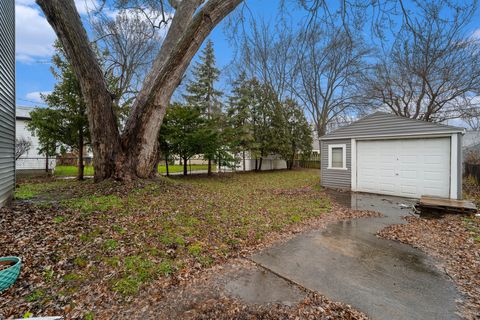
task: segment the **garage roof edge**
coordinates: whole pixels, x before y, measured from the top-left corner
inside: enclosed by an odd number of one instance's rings
[[[376,112],[346,126],[339,128],[331,133],[320,137],[320,140],[347,139],[350,138],[369,138],[392,137],[401,136],[405,137],[412,136],[422,136],[459,133],[464,134],[465,130],[464,128],[408,118],[382,112]]]

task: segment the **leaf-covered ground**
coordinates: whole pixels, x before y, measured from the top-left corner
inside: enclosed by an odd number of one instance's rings
[[[461,304],[464,317],[468,319],[480,319],[480,218],[470,215],[450,215],[435,218],[407,217],[407,224],[390,226],[380,231],[379,236],[409,244],[420,249],[437,258],[442,262],[441,268],[453,279],[464,296],[464,300]],[[465,198],[470,199],[480,205],[480,187],[474,181],[467,179],[464,185]]]
[[[0,317],[20,317],[26,315],[65,315],[69,318],[115,318],[114,310],[125,312],[135,310],[139,297],[147,295],[154,288],[160,298],[162,290],[172,291],[179,279],[187,279],[207,268],[224,263],[229,259],[245,254],[284,235],[329,221],[369,215],[345,210],[331,210],[332,205],[324,192],[319,188],[318,171],[314,170],[221,175],[213,177],[197,176],[186,178],[160,179],[123,184],[110,181],[103,183],[68,181],[36,181],[20,185],[16,192],[17,201],[9,208],[0,209],[0,256],[11,255],[20,256],[24,262],[21,275],[15,286],[0,294]]]

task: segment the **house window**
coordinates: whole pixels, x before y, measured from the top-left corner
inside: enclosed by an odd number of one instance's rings
[[[328,148],[328,169],[337,169],[346,170],[346,147],[345,143],[340,145],[329,145]]]

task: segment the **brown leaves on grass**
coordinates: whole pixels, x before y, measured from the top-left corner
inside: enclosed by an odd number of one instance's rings
[[[204,269],[242,255],[305,230],[322,227],[328,222],[373,214],[333,207],[324,192],[318,188],[318,173],[309,170],[243,174],[213,177],[195,177],[138,181],[126,184],[109,181],[99,184],[90,182],[39,180],[20,188],[28,202],[16,202],[12,207],[0,209],[0,255],[19,255],[23,261],[22,273],[16,284],[0,294],[0,317],[20,317],[29,312],[36,316],[63,315],[69,318],[81,318],[93,315],[97,318],[110,318],[120,312],[136,308],[138,296],[144,293],[161,299],[166,291],[180,281],[189,281],[199,276]]]
[[[480,316],[480,243],[477,238],[480,234],[480,219],[472,217],[468,218],[461,215],[447,215],[439,219],[428,219],[413,217],[407,217],[408,224],[390,226],[379,232],[379,236],[385,238],[402,242],[413,246],[419,248],[435,257],[440,258],[444,265],[443,267],[450,277],[454,280],[465,297],[465,301],[461,305],[466,318],[471,319],[478,319]]]
[[[217,300],[210,300],[199,306],[194,315],[185,319],[206,320],[212,319],[223,320],[242,320],[247,319],[256,320],[266,320],[289,319],[295,320],[300,319],[313,319],[317,320],[328,319],[343,319],[347,320],[360,319],[367,319],[366,316],[348,306],[343,305],[332,302],[324,297],[314,293],[310,293],[304,301],[292,307],[279,304],[257,305],[250,305],[244,304],[235,299],[224,298]]]

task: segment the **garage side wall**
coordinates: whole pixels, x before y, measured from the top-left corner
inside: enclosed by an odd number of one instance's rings
[[[338,189],[351,189],[351,139],[341,139],[337,140],[333,140],[321,141],[321,185],[326,187]],[[328,146],[336,144],[346,144],[346,164],[347,170],[332,169],[328,169]]]

